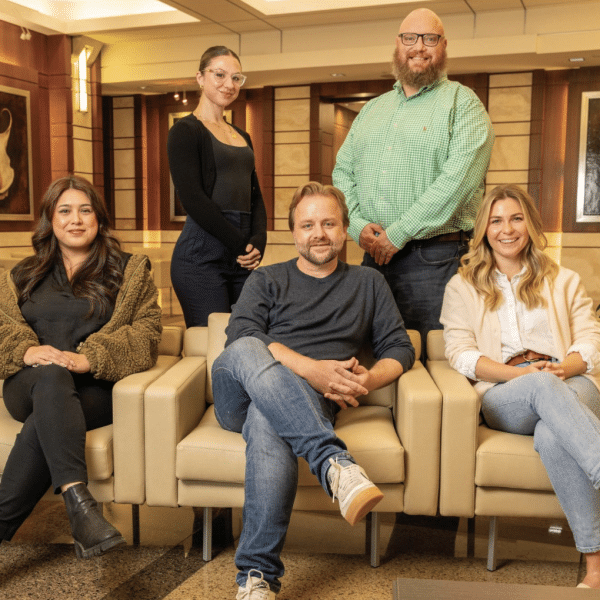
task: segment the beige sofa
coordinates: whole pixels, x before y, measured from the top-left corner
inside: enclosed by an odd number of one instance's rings
[[[180,327],[166,326],[163,330],[157,363],[153,368],[127,377],[116,383],[113,389],[113,424],[89,431],[86,438],[86,458],[89,480],[89,489],[99,502],[113,502],[131,504],[135,507],[133,512],[134,526],[134,542],[139,541],[139,520],[137,506],[145,502],[145,474],[143,400],[146,387],[181,359],[183,333]],[[22,424],[12,419],[0,397],[0,477]],[[61,498],[49,491],[45,498]]]
[[[204,507],[204,560],[211,559],[211,508],[216,507],[242,507],[244,500],[245,445],[242,435],[223,430],[214,416],[210,377],[211,365],[224,347],[228,314],[212,314],[207,328],[190,328],[184,335],[184,358],[147,388],[145,396],[146,446],[146,501],[149,506],[183,506]],[[436,515],[438,502],[441,395],[421,363],[417,363],[395,383],[364,398],[360,407],[338,413],[335,429],[357,461],[386,495],[376,509],[381,512],[403,512],[422,515]],[[301,458],[299,469],[299,486],[294,508],[298,510],[334,511],[331,500],[308,469],[308,465]],[[379,562],[377,537],[379,530],[377,513],[372,513],[371,564],[376,567]],[[420,339],[416,332],[411,332],[411,338],[419,356]]]
[[[540,457],[533,447],[533,437],[492,430],[481,422],[479,397],[467,379],[451,368],[445,358],[443,331],[430,331],[427,342],[428,354],[427,369],[442,393],[443,405],[442,411],[439,510],[441,515],[469,517],[478,515],[491,517],[488,545],[488,571],[496,570],[495,548],[498,517],[540,517],[565,518]]]

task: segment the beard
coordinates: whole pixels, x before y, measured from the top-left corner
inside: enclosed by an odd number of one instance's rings
[[[429,65],[422,71],[418,72],[413,72],[408,65],[408,59],[404,60],[400,57],[400,53],[398,48],[396,48],[393,57],[393,67],[392,71],[396,80],[411,87],[419,89],[425,86],[430,85],[437,81],[446,70],[447,54],[445,47],[437,61],[430,61]]]
[[[338,256],[339,252],[332,243],[331,245],[330,243],[329,250],[325,255],[319,256],[315,255],[311,250],[312,246],[310,245],[304,245],[300,247],[297,247],[299,254],[304,257],[307,261],[316,266],[321,266],[333,260]]]

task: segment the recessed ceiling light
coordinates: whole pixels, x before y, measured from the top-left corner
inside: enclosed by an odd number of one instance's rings
[[[576,57],[574,58],[570,58],[569,61],[572,62],[584,62],[584,58],[582,57]]]
[[[347,75],[344,73],[331,73],[331,76],[334,77],[344,77]]]

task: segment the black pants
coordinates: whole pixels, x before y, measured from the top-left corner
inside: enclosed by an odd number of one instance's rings
[[[3,394],[7,409],[13,418],[23,423],[22,429],[8,458],[0,484],[0,539],[11,539],[14,534],[50,486],[59,494],[61,485],[79,481],[87,483],[87,472],[85,460],[85,447],[86,431],[112,423],[112,391],[113,383],[95,379],[91,374],[75,374],[56,364],[33,368],[28,366],[4,381]]]
[[[174,249],[171,265],[171,281],[184,315],[186,327],[207,326],[208,316],[214,312],[230,312],[232,306],[238,299],[244,284],[251,272],[237,264],[235,255],[218,240],[199,226],[188,216],[182,232]],[[240,230],[245,237],[250,237],[250,227],[251,217],[250,213],[227,211],[223,216]]]

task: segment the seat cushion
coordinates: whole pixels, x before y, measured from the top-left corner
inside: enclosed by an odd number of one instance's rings
[[[476,454],[475,484],[478,486],[545,491],[554,491],[539,455],[533,448],[533,436],[519,435],[493,430],[483,425],[478,427],[478,448]]]
[[[401,483],[404,479],[404,452],[394,428],[391,412],[388,408],[373,406],[365,406],[338,412],[335,427],[336,433],[346,444],[350,452],[375,483]],[[198,426],[177,445],[176,475],[179,480],[191,480],[243,484],[245,469],[245,442],[240,434],[223,430],[218,423],[214,414],[214,406],[210,405]],[[320,482],[310,473],[307,463],[303,460],[299,460],[299,486],[318,486]]]

